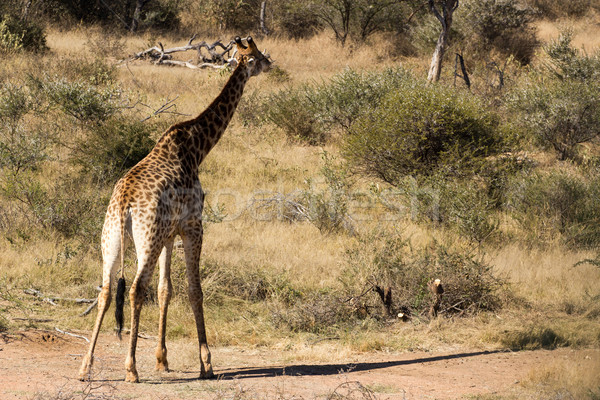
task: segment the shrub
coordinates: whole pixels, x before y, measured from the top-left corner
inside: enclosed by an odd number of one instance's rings
[[[274,11],[274,22],[276,30],[293,39],[297,39],[308,38],[314,35],[321,27],[321,23],[314,9],[314,4],[305,2],[285,1],[280,4]]]
[[[568,17],[581,17],[589,11],[591,4],[590,0],[573,0],[562,2],[557,2],[553,0],[528,0],[528,2],[532,7],[536,8],[543,17],[552,19],[556,19],[567,16]]]
[[[600,194],[600,178],[596,173],[585,179],[576,174],[563,171],[553,171],[546,174],[540,173],[515,179],[510,191],[508,205],[512,215],[520,225],[525,232],[529,232],[534,237],[530,239],[536,243],[550,241],[558,236],[568,245],[572,246],[590,248],[597,246],[600,242],[600,207],[596,200]]]
[[[362,115],[369,112],[380,103],[387,93],[394,90],[404,81],[410,79],[410,74],[402,68],[388,69],[381,72],[357,72],[351,69],[347,69],[333,77],[330,81],[319,84],[306,84],[296,89],[288,88],[265,98],[262,105],[265,115],[265,119],[279,127],[291,137],[300,139],[310,144],[322,144],[332,137],[335,130],[346,134],[357,119]]]
[[[89,59],[84,58],[82,59],[69,59],[61,60],[59,66],[64,69],[65,73],[69,76],[72,81],[78,81],[82,83],[86,83],[94,87],[109,85],[115,83],[116,73],[116,67],[107,63],[104,59],[99,58]]]
[[[508,101],[509,106],[517,113],[521,115],[520,122],[529,133],[538,146],[556,151],[560,160],[577,159],[577,145],[591,141],[597,138],[600,133],[597,128],[600,123],[600,85],[591,83],[568,80],[547,80],[542,82],[534,82],[515,89]]]
[[[363,114],[353,126],[343,148],[343,153],[354,169],[395,185],[406,175],[425,176],[442,171],[446,174],[459,175],[477,168],[485,158],[500,151],[502,144],[496,127],[498,120],[496,116],[486,110],[480,102],[469,94],[440,86],[428,86],[418,81],[411,81],[404,84],[391,94],[376,108],[372,112]]]
[[[558,39],[545,48],[548,57],[545,70],[531,74],[527,83],[516,88],[507,98],[507,104],[521,117],[516,121],[529,133],[536,144],[543,148],[555,149],[560,160],[577,159],[577,145],[595,140],[600,134],[597,127],[600,123],[600,86],[599,82],[600,72],[600,51],[590,55],[582,54],[571,46],[572,32],[566,31],[561,34]],[[548,70],[551,74],[550,78],[545,76]]]
[[[600,77],[600,51],[596,51],[590,55],[581,52],[572,46],[573,31],[568,29],[561,32],[557,38],[544,47],[545,52],[548,56],[548,60],[546,65],[553,75],[562,80],[573,80],[583,82],[596,82]]]
[[[500,297],[503,282],[492,274],[492,268],[482,260],[475,257],[467,250],[452,249],[438,243],[434,243],[421,249],[413,249],[408,241],[396,232],[385,232],[381,231],[359,237],[357,244],[347,252],[347,265],[343,273],[342,282],[349,293],[355,297],[360,293],[365,293],[365,287],[376,285],[382,287],[391,287],[393,296],[393,312],[400,311],[414,315],[426,313],[433,301],[427,284],[433,279],[440,279],[444,288],[441,312],[448,314],[470,314],[485,310],[495,310],[501,306]],[[380,299],[373,295],[364,299],[364,308],[372,310],[382,309]]]
[[[48,99],[50,105],[57,106],[66,114],[81,122],[91,122],[98,123],[105,120],[114,115],[119,111],[120,107],[118,103],[121,93],[119,89],[114,87],[108,87],[101,89],[90,83],[82,81],[75,81],[71,82],[64,78],[57,78],[53,80],[33,78],[32,85],[36,86]]]
[[[323,233],[345,232],[352,233],[354,228],[348,212],[349,193],[348,192],[350,184],[347,175],[347,171],[342,167],[333,165],[333,159],[326,153],[323,154],[324,165],[321,172],[326,184],[325,190],[318,189],[316,184],[311,180],[306,181],[309,187],[303,194],[303,198],[302,202],[305,206],[306,212],[306,218]]]
[[[46,35],[42,27],[35,23],[31,22],[26,22],[9,15],[4,15],[0,21],[0,52],[8,52],[22,50],[34,52],[43,52],[48,50],[46,43]]]
[[[273,94],[266,99],[263,107],[265,120],[274,124],[283,130],[289,137],[312,145],[321,144],[325,142],[328,136],[324,126],[319,123],[319,118],[314,105],[311,101],[314,92],[310,86],[303,86],[299,89],[286,89]]]
[[[26,230],[31,232],[32,225],[41,230],[49,230],[66,238],[78,236],[85,242],[97,238],[101,230],[101,223],[103,216],[101,209],[107,199],[103,195],[99,195],[98,188],[90,188],[86,179],[67,175],[49,185],[42,184],[40,178],[28,170],[17,175],[6,175],[1,183],[0,189],[4,198],[14,203],[20,212],[13,222],[13,229],[23,225]]]
[[[334,331],[338,328],[353,322],[356,318],[351,307],[339,296],[326,292],[314,292],[298,298],[290,305],[286,306],[276,303],[271,308],[271,312],[273,323],[279,327],[284,326],[294,332],[307,332],[321,334],[326,334]]]
[[[512,56],[522,64],[529,64],[538,45],[534,29],[531,24],[534,13],[529,9],[521,7],[516,0],[475,0],[464,3],[464,21],[461,25],[464,35],[468,40],[467,46],[471,47],[477,53],[488,55],[489,51],[493,49],[508,57]]]
[[[43,161],[49,158],[49,147],[53,144],[54,134],[49,128],[47,124],[37,124],[35,118],[28,117],[36,111],[37,106],[36,101],[26,87],[7,83],[0,86],[0,168],[6,168],[5,173],[19,174],[23,170],[37,170]],[[24,122],[27,117],[27,123]]]
[[[92,126],[86,131],[86,135],[76,142],[71,158],[74,163],[82,167],[84,174],[89,174],[97,181],[103,183],[112,183],[127,170],[135,165],[149,153],[156,143],[151,136],[158,128],[150,123],[146,123],[130,117],[121,116],[110,119],[101,124]]]

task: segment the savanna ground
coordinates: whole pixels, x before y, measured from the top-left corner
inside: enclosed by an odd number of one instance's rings
[[[325,231],[307,220],[287,221],[285,203],[268,203],[276,197],[295,200],[297,192],[326,197],[334,179],[345,177],[334,170],[343,139],[335,135],[317,146],[291,139],[270,123],[256,124],[246,117],[265,94],[311,82],[324,82],[346,69],[373,71],[402,64],[425,75],[427,57],[397,58],[386,39],[375,39],[374,45],[340,48],[326,32],[297,42],[269,37],[257,39],[260,47],[267,48],[278,68],[249,82],[242,105],[226,134],[201,167],[200,175],[209,206],[202,261],[208,335],[218,380],[199,382],[194,323],[186,298],[182,254],[174,254],[173,277],[175,295],[170,307],[167,333],[171,374],[154,373],[154,338],[138,341],[138,367],[142,384],[132,386],[122,382],[126,340],[119,342],[111,333],[114,321],[110,311],[103,325],[92,383],[81,383],[75,380],[86,342],[54,328],[88,337],[96,314],[80,315],[87,306],[63,299],[94,298],[100,278],[98,243],[102,212],[112,185],[63,179],[68,174],[95,173],[86,162],[69,162],[89,154],[79,144],[95,121],[74,121],[52,109],[36,109],[25,117],[27,123],[52,125],[53,142],[42,166],[19,178],[37,180],[44,189],[64,180],[65,195],[52,198],[67,209],[61,211],[36,198],[32,189],[4,185],[4,195],[23,189],[25,200],[73,220],[48,221],[39,209],[21,215],[17,196],[2,210],[0,248],[0,374],[1,398],[69,399],[74,398],[285,398],[485,398],[600,398],[600,307],[598,303],[600,269],[592,263],[575,264],[596,254],[591,248],[577,248],[551,236],[541,246],[530,244],[530,235],[514,229],[516,222],[499,216],[502,235],[474,246],[448,227],[430,227],[409,218],[414,209],[390,217],[390,208],[371,202],[350,204],[346,214],[354,216],[352,229]],[[107,66],[160,40],[168,47],[186,42],[187,37],[128,36],[124,39],[107,34],[100,28],[82,27],[66,31],[48,30],[49,55],[16,55],[0,67],[1,78],[17,87],[26,86],[26,77],[34,77],[45,85],[104,79],[100,89],[134,109],[136,118],[148,116],[168,100],[175,100],[177,115],[164,113],[152,119],[152,140],[171,123],[200,112],[219,92],[229,73],[157,67],[141,61],[118,65],[114,70],[95,63],[98,55]],[[369,290],[369,262],[396,261],[385,249],[405,250],[407,267],[427,259],[417,249],[440,248],[472,248],[478,265],[488,266],[494,278],[493,307],[481,301],[468,310],[459,303],[447,304],[436,320],[416,311],[407,322],[382,316],[376,294]],[[574,21],[539,21],[537,35],[544,42],[557,37],[560,23],[573,26],[573,45],[589,50],[599,46],[598,18],[594,15]],[[156,333],[158,307],[151,293],[142,313],[140,329],[148,338]],[[542,170],[575,169],[571,164],[563,164],[550,152],[537,149],[531,153]],[[350,189],[360,194],[383,189],[384,183],[360,175]],[[441,251],[432,264],[472,259]],[[382,243],[374,257],[360,251],[372,243]],[[62,232],[69,224],[80,225],[79,236]],[[381,232],[401,239],[401,246],[387,243]],[[349,298],[359,299],[354,310],[339,306]],[[133,276],[134,257],[129,253],[126,276]],[[448,61],[444,78],[449,86],[452,79]],[[430,299],[420,295],[421,309]],[[42,296],[24,293],[33,288]],[[49,226],[30,228],[46,221]],[[55,298],[55,306],[43,298]]]

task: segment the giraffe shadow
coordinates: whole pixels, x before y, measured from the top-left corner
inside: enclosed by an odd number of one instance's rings
[[[341,373],[371,371],[393,367],[427,363],[432,363],[449,360],[468,358],[507,352],[507,350],[496,350],[492,351],[465,352],[454,354],[410,359],[375,362],[353,363],[311,364],[301,364],[281,366],[234,368],[222,369],[215,374],[215,379],[222,381],[258,378],[266,378],[282,376],[324,376],[337,375]],[[144,383],[153,384],[172,384],[188,382],[198,380],[199,371],[182,373],[186,376],[169,377],[168,375],[163,375],[161,379],[146,381]]]

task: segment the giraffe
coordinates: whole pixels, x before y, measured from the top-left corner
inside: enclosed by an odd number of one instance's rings
[[[210,352],[207,343],[203,311],[203,297],[200,280],[199,265],[203,234],[202,215],[204,196],[198,176],[199,165],[221,137],[232,117],[241,97],[245,85],[250,78],[270,69],[271,62],[266,55],[260,52],[251,37],[246,38],[247,46],[240,38],[235,37],[237,66],[217,98],[196,118],[173,125],[164,133],[150,153],[119,180],[116,184],[106,213],[101,242],[103,265],[102,289],[98,297],[98,312],[88,351],[83,359],[79,373],[79,380],[90,379],[93,356],[103,318],[111,302],[111,286],[120,263],[121,273],[117,289],[117,309],[115,313],[120,336],[125,286],[123,276],[123,254],[130,239],[125,235],[126,231],[132,239],[137,255],[137,271],[129,292],[131,308],[131,328],[128,353],[125,362],[126,382],[139,382],[135,354],[138,335],[139,321],[145,291],[158,261],[159,267],[158,297],[160,310],[158,342],[156,352],[156,370],[168,371],[167,350],[165,342],[167,311],[172,292],[170,267],[174,238],[179,234],[183,243],[188,284],[188,295],[196,322],[200,357],[200,379],[213,377]]]

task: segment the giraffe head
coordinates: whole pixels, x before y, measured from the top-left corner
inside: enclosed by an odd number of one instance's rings
[[[242,40],[239,36],[235,38],[237,49],[236,59],[238,64],[246,66],[250,76],[255,76],[263,72],[267,72],[271,67],[271,62],[268,55],[259,51],[252,37],[248,36],[246,39],[247,45],[243,44]]]

